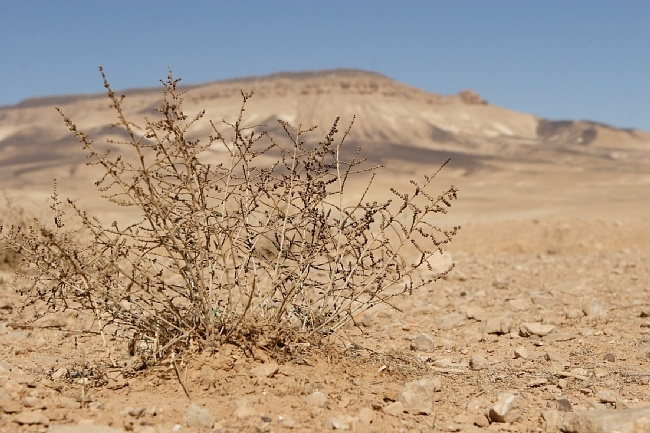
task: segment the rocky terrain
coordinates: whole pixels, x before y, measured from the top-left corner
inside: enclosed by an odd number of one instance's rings
[[[124,376],[120,369],[108,368],[101,336],[80,332],[90,324],[86,317],[58,312],[31,323],[29,310],[20,312],[10,269],[4,269],[0,281],[0,432],[305,432],[335,430],[366,432],[650,432],[650,193],[650,134],[582,121],[553,121],[493,106],[471,91],[449,96],[433,95],[377,75],[358,71],[331,71],[320,73],[285,74],[188,87],[188,111],[206,108],[208,119],[233,119],[241,102],[240,89],[256,91],[247,112],[247,122],[275,128],[274,117],[320,127],[322,137],[337,115],[347,122],[357,115],[349,140],[352,149],[361,144],[370,160],[386,166],[376,183],[376,194],[436,169],[448,155],[453,160],[436,180],[441,190],[452,183],[460,189],[459,200],[439,223],[463,227],[438,264],[456,263],[453,271],[444,279],[395,302],[396,310],[382,305],[357,318],[358,326],[349,326],[317,347],[297,347],[287,359],[274,359],[262,350],[247,355],[235,346],[222,346],[214,353],[198,352],[134,376]],[[83,164],[85,158],[52,107],[57,104],[99,143],[114,134],[107,126],[113,117],[103,96],[74,96],[57,99],[33,100],[0,109],[0,183],[13,202],[39,214],[51,192],[51,177],[58,177],[60,194],[83,198],[82,204],[109,217],[121,215],[90,192],[94,176]],[[129,110],[136,116],[151,115],[160,92],[146,89],[128,91]],[[196,136],[208,133],[207,125],[197,125]]]

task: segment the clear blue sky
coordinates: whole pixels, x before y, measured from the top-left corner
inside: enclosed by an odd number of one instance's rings
[[[58,94],[103,92],[96,66],[102,64],[115,88],[156,86],[169,67],[188,84],[283,71],[298,71],[346,67],[377,71],[399,81],[436,93],[451,94],[470,87],[493,104],[554,119],[588,119],[623,127],[633,127],[650,130],[650,0],[428,0],[226,1],[110,0],[4,0],[0,12],[0,105],[14,104],[27,97]]]

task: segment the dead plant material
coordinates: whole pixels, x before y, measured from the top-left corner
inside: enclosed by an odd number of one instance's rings
[[[111,204],[137,210],[139,220],[106,224],[71,200],[61,200],[55,184],[49,221],[35,220],[29,227],[13,226],[1,233],[2,240],[16,250],[23,259],[18,271],[23,281],[18,287],[28,302],[45,301],[52,310],[74,309],[92,315],[103,335],[109,332],[125,341],[132,355],[140,357],[145,365],[152,365],[173,354],[228,343],[278,350],[299,343],[312,343],[340,329],[358,313],[411,292],[444,276],[450,270],[422,279],[420,269],[430,267],[429,259],[451,241],[459,227],[446,230],[434,224],[434,218],[446,213],[458,194],[453,185],[440,193],[431,193],[432,181],[443,166],[420,181],[412,181],[408,193],[391,189],[392,198],[370,202],[366,199],[378,167],[368,166],[359,151],[344,159],[343,146],[354,119],[341,135],[338,118],[320,142],[313,141],[315,127],[303,128],[279,120],[285,136],[273,137],[260,125],[246,124],[245,107],[252,94],[242,93],[243,102],[233,121],[209,122],[212,133],[203,139],[191,139],[193,128],[205,121],[203,111],[191,116],[182,111],[183,94],[171,72],[164,83],[161,107],[141,126],[125,117],[125,97],[116,95],[100,68],[107,94],[118,120],[113,125],[126,140],[110,142],[113,151],[103,151],[59,109],[67,128],[81,141],[89,163],[100,173],[95,186]],[[353,179],[371,174],[364,193],[352,198],[345,190]],[[219,163],[208,163],[207,155],[223,155]]]

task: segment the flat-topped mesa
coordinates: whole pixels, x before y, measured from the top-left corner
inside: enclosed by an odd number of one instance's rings
[[[353,69],[334,69],[329,70],[302,72],[285,72],[256,77],[248,77],[209,83],[188,87],[188,89],[200,89],[200,95],[192,95],[201,99],[226,98],[236,96],[242,91],[254,91],[257,97],[275,97],[321,95],[374,95],[407,99],[441,103],[450,100],[451,97],[433,94],[417,88],[396,81],[379,73]]]

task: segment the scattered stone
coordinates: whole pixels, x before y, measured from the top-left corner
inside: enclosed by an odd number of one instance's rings
[[[512,327],[512,321],[509,317],[500,316],[496,317],[491,317],[486,320],[485,323],[484,333],[489,334],[494,334],[501,335],[509,333]]]
[[[366,407],[364,407],[359,410],[357,417],[360,422],[364,424],[370,424],[374,421],[375,417],[375,413],[373,409]]]
[[[54,372],[51,376],[52,380],[59,380],[66,377],[68,373],[68,369],[66,368],[60,368]]]
[[[565,317],[570,320],[573,320],[581,318],[585,315],[582,309],[574,308],[570,308],[565,311]]]
[[[410,348],[413,350],[425,351],[429,352],[435,350],[435,343],[433,339],[430,335],[424,333],[415,337],[411,342]]]
[[[352,429],[356,420],[352,417],[347,415],[340,415],[342,416],[333,417],[329,419],[327,424],[331,428],[335,430],[348,430]]]
[[[573,368],[569,371],[572,373],[572,377],[581,379],[582,380],[588,380],[589,375],[590,375],[589,371],[585,369],[580,367],[575,367],[577,368]]]
[[[602,403],[617,403],[620,399],[619,395],[615,392],[607,389],[602,389],[597,391],[595,395],[598,400]]]
[[[81,403],[77,400],[71,397],[66,396],[64,395],[60,395],[56,400],[56,404],[55,402],[56,407],[60,408],[71,409],[77,409],[81,407]]]
[[[47,426],[49,423],[49,419],[45,416],[43,412],[39,410],[33,411],[24,411],[16,415],[13,420],[17,423],[21,425],[43,425]]]
[[[368,328],[372,327],[373,323],[373,316],[372,314],[368,312],[364,312],[360,317],[356,319],[356,323],[366,328]]]
[[[280,416],[279,415],[278,419],[281,427],[288,429],[293,429],[297,423],[291,418]]]
[[[605,353],[603,356],[603,360],[610,362],[614,362],[616,361],[616,357],[614,354],[610,353]]]
[[[604,317],[607,314],[606,309],[597,302],[592,300],[587,302],[582,306],[582,310],[587,317],[596,318]]]
[[[48,428],[47,433],[124,433],[124,430],[102,425],[98,425],[90,424],[85,425],[53,425]]]
[[[527,386],[533,388],[542,386],[547,384],[548,382],[549,381],[545,378],[535,378],[533,379],[527,383]]]
[[[13,400],[7,399],[0,399],[0,413],[10,414],[17,413],[21,412],[23,408],[19,402]]]
[[[137,423],[137,419],[133,417],[127,417],[123,419],[122,423],[124,430],[130,432],[134,431],[135,427]]]
[[[383,408],[383,411],[388,414],[394,416],[398,416],[404,413],[405,412],[405,408],[403,404],[399,401],[395,401],[387,405]]]
[[[489,313],[485,313],[480,307],[472,306],[470,306],[466,308],[465,313],[468,319],[473,319],[479,321],[484,321],[483,317]]]
[[[382,397],[384,402],[393,402],[398,400],[399,392],[401,391],[401,387],[398,385],[394,383],[388,383],[384,389],[383,395]]]
[[[211,428],[214,423],[214,419],[210,413],[208,409],[200,406],[195,403],[192,403],[188,406],[185,418],[186,425],[190,427]]]
[[[535,296],[531,296],[531,302],[535,305],[545,308],[551,308],[557,305],[557,301],[550,297],[537,295]]]
[[[263,364],[254,368],[250,369],[250,374],[252,377],[263,378],[269,378],[274,376],[279,370],[279,365],[275,363],[270,363],[266,364]]]
[[[539,323],[523,323],[520,328],[520,335],[524,337],[528,337],[533,335],[540,336],[545,336],[552,332],[556,327],[553,325],[546,325]]]
[[[544,356],[547,361],[561,363],[565,363],[566,361],[564,358],[555,352],[551,351],[547,351]]]
[[[319,391],[316,391],[305,397],[305,402],[309,405],[314,407],[323,408],[327,406],[328,402],[328,397],[323,393]]]
[[[499,394],[497,401],[488,409],[488,417],[491,422],[498,422],[502,423],[506,422],[510,423],[515,421],[520,418],[521,412],[517,406],[519,398],[517,395],[508,392]]]
[[[460,326],[464,324],[466,320],[466,316],[462,314],[454,313],[442,317],[437,320],[437,326],[438,330],[447,330],[455,328]]]
[[[138,408],[127,407],[123,412],[127,415],[136,419],[141,417],[145,412],[146,411],[146,407],[142,407]]]
[[[12,398],[11,394],[8,393],[4,388],[0,388],[0,400],[11,400]]]
[[[529,355],[527,349],[521,346],[519,346],[514,348],[514,358],[517,359],[519,358],[524,359],[528,359]]]
[[[436,277],[441,274],[448,271],[453,265],[453,258],[450,252],[444,252],[440,254],[434,254],[429,257],[427,261],[429,265],[429,269],[426,273],[432,277]]]
[[[0,373],[10,373],[13,369],[13,367],[8,363],[3,360],[0,360]]]
[[[104,409],[104,405],[100,402],[96,401],[94,401],[88,404],[88,408],[93,411],[99,411]]]
[[[488,418],[485,414],[477,413],[472,413],[471,418],[471,422],[472,424],[481,428],[486,428],[488,427],[490,423]]]
[[[597,410],[581,411],[567,414],[561,427],[562,431],[568,433],[598,433],[605,432],[628,433],[644,433],[650,431],[650,406],[641,408],[616,410]]]
[[[489,361],[485,358],[479,355],[472,355],[470,360],[469,365],[472,370],[480,370],[490,365],[490,361]]]
[[[513,310],[518,311],[523,311],[527,309],[530,305],[528,301],[524,299],[518,298],[520,299],[512,299],[508,301],[508,304]]]
[[[554,402],[556,402],[556,406],[558,411],[563,412],[571,412],[573,411],[572,406],[570,402],[567,398],[559,398]]]
[[[544,341],[549,342],[556,342],[567,341],[571,340],[575,338],[575,335],[570,333],[557,333],[553,332],[543,337]]]
[[[509,283],[510,283],[508,278],[501,276],[497,276],[493,281],[492,285],[496,288],[499,289],[506,289],[509,287]]]
[[[403,405],[405,411],[412,414],[421,414],[428,415],[432,413],[433,407],[434,393],[441,390],[441,382],[437,379],[421,379],[419,380],[406,383],[399,394],[398,399]]]
[[[233,412],[233,416],[238,419],[250,418],[259,415],[254,409],[250,407],[249,401],[245,399],[242,399],[235,402],[234,405],[235,408]]]
[[[546,431],[557,431],[560,424],[560,412],[557,410],[546,410],[541,412],[541,418],[545,421],[546,425]]]
[[[24,407],[32,409],[45,409],[47,408],[47,404],[45,400],[44,399],[32,396],[25,396],[22,400],[21,402]]]
[[[13,308],[13,302],[9,299],[3,296],[0,300],[0,310],[9,310],[4,312],[10,312]],[[1,278],[0,276],[0,280],[1,282]]]

